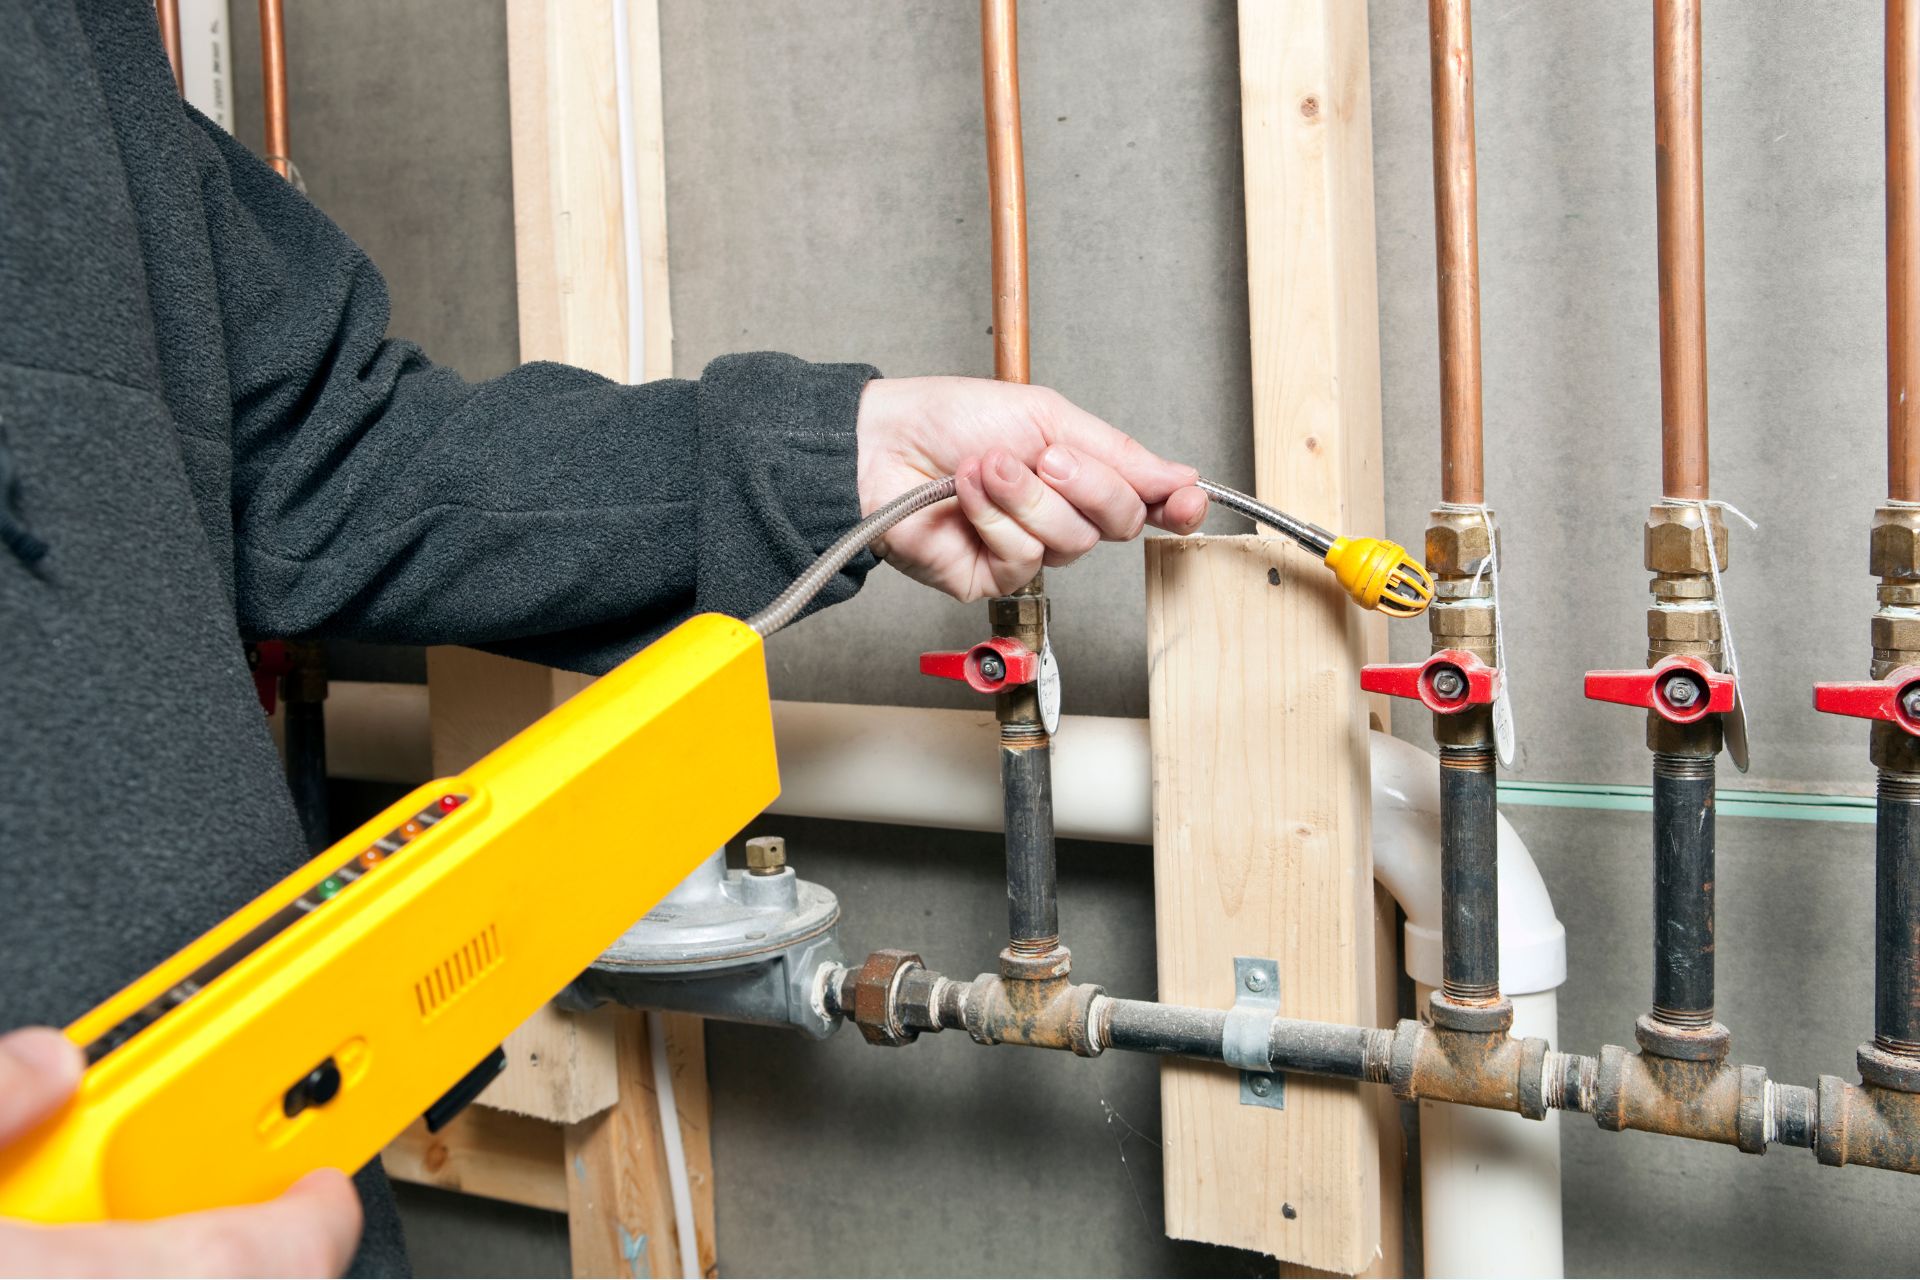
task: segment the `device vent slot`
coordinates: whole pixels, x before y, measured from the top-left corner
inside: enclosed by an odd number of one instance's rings
[[[415,983],[416,1001],[423,1019],[432,1019],[460,994],[497,964],[502,957],[496,926],[491,924]]]

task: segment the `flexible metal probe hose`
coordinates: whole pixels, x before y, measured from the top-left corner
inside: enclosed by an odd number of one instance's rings
[[[1424,609],[1433,592],[1425,569],[1407,556],[1402,548],[1382,540],[1341,538],[1229,487],[1201,477],[1195,485],[1227,509],[1277,529],[1330,565],[1358,604],[1397,616],[1413,616]],[[787,626],[861,550],[906,518],[955,494],[954,478],[944,477],[926,483],[885,504],[841,536],[765,608],[748,618],[746,624],[764,639]],[[1343,559],[1342,552],[1350,548],[1352,555]]]

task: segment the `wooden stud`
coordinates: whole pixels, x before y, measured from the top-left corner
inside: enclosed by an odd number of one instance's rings
[[[569,1204],[563,1166],[563,1131],[553,1124],[480,1106],[468,1108],[437,1134],[428,1134],[423,1121],[417,1121],[381,1153],[384,1167],[390,1179],[505,1201],[543,1210],[566,1213]]]
[[[613,6],[609,0],[507,0],[509,73],[521,359],[562,361],[622,380],[669,376],[671,364],[658,10],[656,0],[630,0],[628,48],[632,92],[629,137],[636,167],[644,316],[642,369],[630,370],[628,304]],[[654,1274],[680,1274],[643,1017],[611,1008],[581,1017],[548,1008],[508,1040],[509,1070],[482,1098],[483,1103],[560,1122],[568,1175],[563,1180],[578,1275],[635,1274],[633,1249],[645,1248]],[[584,678],[471,651],[431,650],[428,661],[435,771],[453,773],[586,685]],[[669,1019],[667,1045],[693,1197],[702,1270],[714,1275],[713,1188],[703,1037],[698,1019]]]
[[[1332,581],[1288,543],[1257,536],[1150,541],[1147,554],[1160,999],[1219,1007],[1233,1002],[1233,958],[1265,955],[1281,962],[1281,1010],[1292,1017],[1390,1023],[1394,1009],[1378,1007],[1377,963],[1391,963],[1391,929],[1379,930],[1371,876],[1367,701],[1358,690],[1358,666],[1385,653],[1385,620],[1353,611]],[[1377,531],[1384,524],[1366,9],[1342,0],[1242,1],[1239,12],[1257,495],[1334,530]],[[1398,1174],[1394,1136],[1383,1132],[1393,1109],[1353,1084],[1290,1078],[1285,1110],[1241,1106],[1235,1072],[1171,1061],[1162,1071],[1168,1233],[1264,1251],[1296,1265],[1345,1274],[1397,1269]]]

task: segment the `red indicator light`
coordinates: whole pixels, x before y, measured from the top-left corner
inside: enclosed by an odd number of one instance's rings
[[[437,803],[442,812],[450,812],[460,806],[465,798],[452,794],[441,796]]]

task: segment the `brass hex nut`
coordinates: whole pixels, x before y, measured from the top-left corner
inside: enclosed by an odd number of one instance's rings
[[[1468,601],[1436,601],[1428,610],[1429,632],[1436,640],[1472,637],[1491,637],[1495,632],[1493,607],[1490,600],[1477,599]]]
[[[1875,576],[1887,579],[1920,579],[1920,509],[1894,507],[1877,509],[1870,539],[1870,572]]]
[[[786,866],[784,837],[764,836],[749,839],[745,844],[746,863],[749,873],[757,875],[775,875]]]
[[[1698,506],[1662,504],[1652,507],[1645,527],[1644,550],[1646,568],[1653,573],[1705,575],[1711,573],[1707,539],[1711,531],[1714,554],[1722,571],[1728,568],[1728,539],[1724,522],[1717,509],[1709,507],[1705,521]]]
[[[869,1043],[884,1046],[900,1046],[917,1039],[917,1033],[901,1025],[895,1015],[896,985],[905,971],[923,966],[920,955],[898,950],[880,950],[871,953],[853,979],[853,1019]]]
[[[1437,578],[1470,577],[1485,570],[1492,548],[1486,523],[1477,512],[1442,511],[1433,511],[1425,542],[1425,562],[1429,572]]]
[[[1877,614],[1870,620],[1870,634],[1872,647],[1876,650],[1900,650],[1909,651],[1920,650],[1920,617]]]
[[[1651,608],[1647,616],[1647,635],[1650,641],[1680,641],[1698,643],[1711,643],[1721,639],[1722,626],[1718,611],[1709,609],[1669,609]]]

